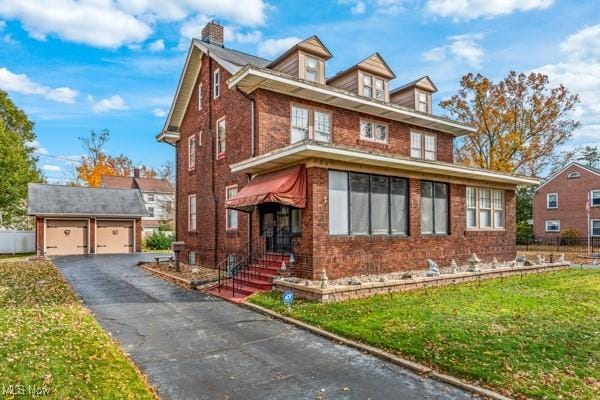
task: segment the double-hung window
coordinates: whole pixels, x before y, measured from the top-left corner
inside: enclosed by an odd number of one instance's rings
[[[366,140],[374,141],[384,143],[388,143],[388,125],[380,122],[367,120],[360,120],[360,138]]]
[[[153,193],[148,193],[147,196],[147,201],[149,202],[153,202],[151,203],[155,202],[155,194]]]
[[[417,91],[416,94],[417,110],[422,112],[429,113],[431,112],[430,107],[430,97],[431,95],[425,92],[419,91]]]
[[[226,230],[236,230],[238,227],[238,211],[231,209],[227,209],[226,216]],[[237,184],[234,186],[230,186],[226,188],[226,200],[233,198],[237,194],[238,190]]]
[[[546,220],[545,223],[545,231],[548,232],[560,232],[560,221],[558,220]]]
[[[305,79],[316,82],[320,81],[319,76],[319,60],[313,57],[305,56]]]
[[[444,183],[427,181],[421,181],[421,230],[423,234],[443,235],[448,234],[448,198],[448,184]]]
[[[189,195],[188,198],[188,231],[192,232],[197,230],[196,229],[196,195]]]
[[[591,199],[591,206],[600,206],[600,190],[592,190],[590,195]]]
[[[547,208],[550,209],[554,209],[558,208],[558,194],[556,193],[548,193],[547,196]]]
[[[591,236],[596,237],[600,237],[600,220],[592,220],[591,223]]]
[[[504,191],[486,188],[466,187],[466,223],[467,229],[504,229]]]
[[[326,111],[314,109],[307,107],[293,105],[291,109],[291,143],[294,143],[311,138],[318,141],[329,142],[331,141],[331,134],[332,128],[331,117],[331,113]]]
[[[373,97],[373,80],[372,76],[366,74],[362,74],[362,95],[366,97]]]
[[[415,131],[411,131],[411,138],[410,157],[428,160],[436,160],[436,136],[433,134],[427,134],[420,132]]]
[[[219,98],[220,94],[220,69],[218,68],[214,70],[213,79],[213,99]]]
[[[375,87],[374,98],[380,100],[385,100],[385,94],[384,87],[385,85],[383,80],[382,79],[374,78],[374,85]]]
[[[196,139],[195,135],[193,135],[188,138],[188,169],[192,171],[195,167],[196,161]]]
[[[408,230],[408,181],[403,178],[364,174],[329,170],[329,234],[334,235],[406,235]]]
[[[222,118],[217,121],[217,142],[216,144],[217,148],[216,150],[217,154],[217,158],[220,158],[224,156],[226,149],[226,123],[225,118]]]

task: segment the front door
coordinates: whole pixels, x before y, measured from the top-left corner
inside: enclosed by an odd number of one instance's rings
[[[301,222],[301,210],[299,209],[274,203],[264,204],[259,208],[261,219],[261,234],[264,238],[267,251],[282,253],[287,253],[292,251],[291,245],[293,237],[300,236],[302,231]]]

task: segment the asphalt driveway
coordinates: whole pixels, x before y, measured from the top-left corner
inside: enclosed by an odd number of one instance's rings
[[[143,258],[151,259],[151,255],[96,255],[63,257],[53,260],[106,330],[112,333],[165,399],[443,399],[467,399],[470,395],[445,384],[415,374],[395,365],[246,309],[202,293],[181,288],[154,277],[134,265]]]

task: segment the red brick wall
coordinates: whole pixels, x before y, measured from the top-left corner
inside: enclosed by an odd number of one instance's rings
[[[90,254],[94,254],[96,251],[96,219],[94,218],[90,218],[89,223],[89,242],[88,247],[89,245],[88,252]],[[140,248],[136,251],[141,251],[141,247],[138,247]]]
[[[247,245],[248,214],[239,213],[239,230],[226,232],[225,225],[225,187],[238,184],[238,191],[247,183],[248,177],[244,174],[232,174],[228,165],[249,158],[251,154],[251,102],[235,89],[229,90],[225,82],[231,76],[221,67],[221,92],[219,97],[213,100],[212,86],[213,72],[219,65],[204,56],[198,82],[195,87],[181,127],[181,138],[177,145],[178,168],[177,201],[178,212],[177,231],[177,240],[185,240],[188,250],[196,251],[196,259],[198,264],[213,266],[224,259],[227,254]],[[216,141],[216,123],[222,117],[226,117],[226,152],[223,158],[215,161]],[[188,197],[191,193],[196,195],[197,223],[195,232],[188,232]],[[190,171],[188,167],[188,138],[192,135],[196,135],[196,168]],[[198,111],[198,85],[202,81],[203,104],[202,109]],[[215,178],[213,187],[213,170]],[[182,256],[187,257],[187,252]]]
[[[261,154],[290,145],[290,119],[291,107],[293,103],[306,105],[332,112],[332,143],[362,149],[373,150],[406,156],[410,155],[410,129],[412,128],[427,132],[433,132],[437,134],[437,159],[446,162],[453,162],[453,137],[447,134],[398,122],[372,117],[368,115],[325,105],[263,90],[258,90],[255,95],[256,101],[258,134],[257,141],[257,153]],[[359,126],[361,118],[388,123],[389,131],[389,139],[387,144],[363,140],[359,139]]]
[[[45,226],[43,217],[36,217],[36,255],[39,257],[44,256],[44,230]]]
[[[134,252],[141,252],[142,250],[142,223],[141,219],[136,219],[135,222],[135,236],[136,240],[134,246]],[[95,224],[95,220],[91,220],[94,222]]]
[[[321,168],[308,168],[308,178],[310,203],[319,209],[306,208],[304,215],[304,232],[298,253],[312,248],[313,257],[305,259],[305,264],[300,261],[299,273],[306,277],[318,278],[321,271],[325,267],[330,278],[335,278],[366,273],[377,273],[415,269],[426,269],[428,257],[442,266],[448,265],[453,257],[459,262],[463,262],[474,252],[483,260],[490,260],[495,256],[499,261],[512,259],[516,256],[515,237],[516,209],[514,190],[505,190],[505,221],[506,229],[502,231],[466,231],[465,185],[450,184],[450,234],[445,236],[421,235],[420,179],[409,179],[409,236],[328,236],[328,170]]]
[[[545,232],[545,220],[559,220],[561,232],[567,229],[576,229],[581,237],[587,237],[587,215],[585,207],[587,198],[591,190],[600,190],[600,176],[584,168],[575,165],[564,170],[552,180],[548,182],[537,191],[533,201],[534,235],[538,237],[549,237],[554,238],[561,235],[561,233],[549,233]],[[546,209],[547,193],[558,193],[558,209]],[[591,207],[591,219],[600,219],[600,207]],[[580,178],[568,180],[567,176],[572,172],[579,172]]]

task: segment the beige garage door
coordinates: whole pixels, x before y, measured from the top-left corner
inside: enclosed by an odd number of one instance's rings
[[[117,253],[130,253],[134,251],[134,236],[133,221],[121,221],[99,220],[97,222],[97,237],[96,242],[97,244],[96,253],[100,254]]]
[[[88,234],[88,220],[46,220],[46,255],[64,255],[87,254]]]

